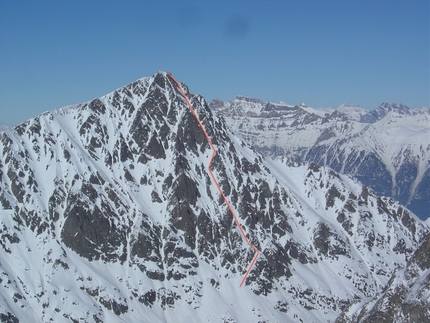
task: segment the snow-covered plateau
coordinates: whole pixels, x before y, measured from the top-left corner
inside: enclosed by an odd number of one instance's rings
[[[380,196],[353,178],[313,163],[295,163],[288,159],[266,159],[231,132],[226,122],[210,109],[204,98],[191,92],[182,84],[186,94],[217,150],[211,168],[249,239],[261,252],[243,287],[239,284],[254,254],[241,235],[207,168],[212,152],[205,136],[176,84],[163,72],[140,79],[107,95],[88,102],[44,113],[0,134],[0,322],[335,322],[355,322],[372,315],[371,311],[388,290],[395,290],[401,281],[415,287],[406,294],[402,313],[394,312],[400,323],[418,317],[424,322],[430,320],[429,279],[428,249],[429,223],[424,222],[392,198]],[[377,308],[391,316],[388,306]]]

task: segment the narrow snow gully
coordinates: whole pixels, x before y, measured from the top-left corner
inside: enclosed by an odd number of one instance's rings
[[[174,78],[170,72],[167,72],[167,74],[177,85],[180,91],[187,103],[191,111],[196,119],[206,138],[212,150],[212,155],[208,164],[208,170],[212,178],[225,202],[229,209],[243,237],[248,245],[255,251],[255,254],[240,284],[241,288],[257,260],[259,254],[259,250],[250,242],[245,233],[228,200],[220,186],[214,174],[211,169],[211,165],[214,158],[216,154],[216,150],[212,142],[199,118],[186,95],[182,87],[178,81]]]

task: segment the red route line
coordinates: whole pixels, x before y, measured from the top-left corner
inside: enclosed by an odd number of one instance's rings
[[[224,200],[230,211],[242,235],[249,246],[255,251],[255,255],[246,272],[240,284],[240,288],[242,286],[250,272],[257,259],[259,254],[259,250],[250,242],[245,233],[228,200],[222,190],[211,169],[211,165],[214,158],[216,154],[216,150],[213,144],[204,127],[186,95],[182,87],[178,81],[174,78],[170,72],[167,72],[167,75],[176,83],[187,103],[190,109],[207,139],[208,142],[213,152],[210,160],[208,166],[208,170],[212,178]]]

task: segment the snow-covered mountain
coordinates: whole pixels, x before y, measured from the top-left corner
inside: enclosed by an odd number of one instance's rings
[[[429,226],[392,199],[380,197],[354,179],[312,163],[296,165],[286,161],[265,159],[229,131],[225,122],[212,112],[205,100],[182,85],[200,120],[217,151],[211,167],[250,241],[261,251],[243,288],[239,284],[254,254],[242,237],[229,210],[208,173],[207,167],[212,151],[196,119],[191,112],[177,85],[166,73],[161,72],[151,77],[140,79],[103,97],[81,104],[42,114],[0,134],[0,237],[0,320],[6,322],[320,322],[333,321],[354,302],[372,298],[380,293],[395,271],[403,268],[430,230]]]
[[[264,102],[260,100],[237,96],[236,100],[228,101],[215,100],[210,102],[210,107],[222,116],[232,131],[250,143],[258,151],[264,155],[274,158],[282,156],[297,162],[308,161],[323,166],[328,166],[338,172],[351,175],[373,189],[380,195],[393,197],[423,219],[429,218],[430,214],[430,108],[410,109],[403,105],[382,104],[377,110],[369,111],[361,108],[343,105],[337,109],[313,109],[305,105],[293,106],[282,103]]]

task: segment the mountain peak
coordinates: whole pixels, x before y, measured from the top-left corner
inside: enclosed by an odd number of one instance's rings
[[[356,299],[372,297],[378,293],[398,266],[403,266],[429,228],[395,201],[378,196],[357,181],[315,164],[294,165],[265,159],[227,129],[224,119],[211,112],[203,97],[186,90],[186,94],[216,149],[216,156],[176,83],[162,71],[150,77],[140,79],[109,94],[82,104],[42,114],[0,135],[0,249],[2,253],[0,286],[4,292],[0,301],[1,320],[29,322],[65,321],[111,322],[172,321],[179,316],[196,321],[280,322],[301,320],[308,322],[334,320],[346,306]],[[237,287],[254,256],[240,232],[207,168],[213,158],[212,169],[247,238],[261,253],[243,287]],[[306,112],[298,109],[290,111],[300,118]],[[308,116],[307,122],[322,121],[316,116]],[[253,102],[247,102],[252,112]]]
[[[378,118],[382,118],[390,112],[396,112],[400,114],[408,114],[410,111],[409,107],[406,106],[402,104],[395,104],[383,103],[373,112],[376,112],[374,113],[380,117]]]

